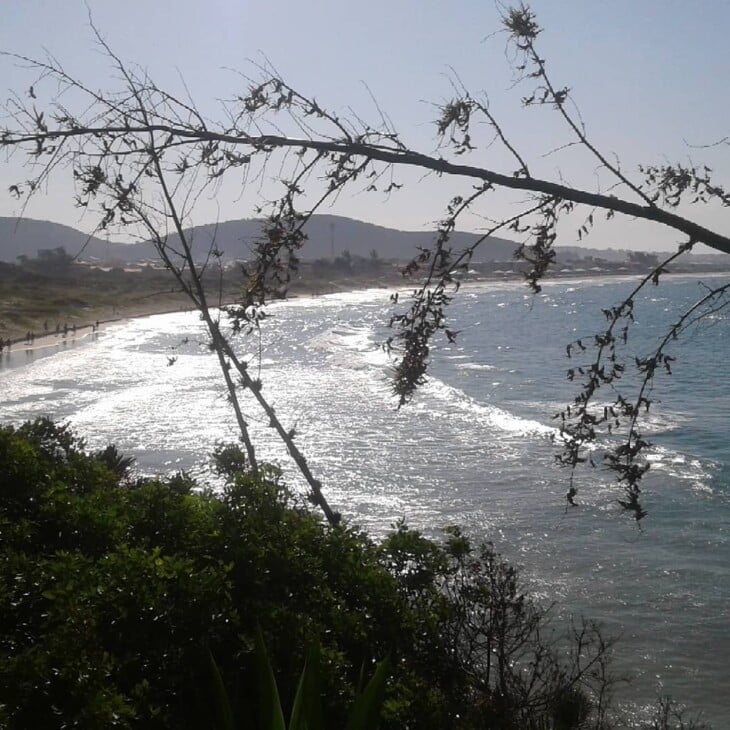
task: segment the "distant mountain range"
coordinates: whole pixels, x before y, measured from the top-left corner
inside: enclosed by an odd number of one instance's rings
[[[18,256],[36,257],[38,250],[62,247],[69,253],[85,261],[96,261],[106,264],[124,264],[157,260],[153,245],[149,242],[127,244],[90,237],[71,227],[46,221],[0,217],[0,261],[14,262]],[[347,218],[329,215],[315,215],[304,228],[309,238],[301,251],[301,259],[308,260],[337,256],[348,250],[353,255],[368,257],[374,250],[381,259],[409,260],[417,254],[418,248],[431,246],[435,239],[435,232],[401,231]],[[189,230],[196,258],[203,260],[214,240],[226,261],[250,259],[251,248],[260,234],[261,219],[243,219],[199,226]],[[518,244],[505,238],[491,237],[481,245],[474,258],[474,262],[510,261]],[[627,251],[601,250],[572,246],[557,248],[559,259],[583,259],[592,257],[615,261],[626,259]],[[474,242],[478,234],[457,232],[451,238],[452,247],[459,249]],[[176,235],[171,235],[169,241],[174,247],[178,240]]]
[[[19,255],[35,257],[39,249],[65,248],[68,253],[79,256],[80,260],[95,260],[106,263],[129,263],[157,259],[154,248],[150,242],[128,244],[103,240],[98,237],[88,237],[71,227],[46,221],[0,217],[0,261],[15,261]],[[410,260],[417,252],[419,247],[431,246],[435,237],[434,232],[410,232],[391,229],[347,218],[328,215],[313,216],[305,228],[308,238],[301,252],[301,258],[307,260],[337,256],[347,250],[353,255],[368,257],[374,249],[382,259]],[[252,246],[260,236],[262,221],[257,219],[246,219],[198,226],[189,230],[196,259],[204,259],[214,240],[226,261],[250,259]],[[493,237],[483,247],[479,260],[509,260],[517,244],[505,239]],[[460,247],[476,239],[476,234],[454,233],[453,246]],[[179,241],[177,235],[170,235],[169,242],[174,248]]]

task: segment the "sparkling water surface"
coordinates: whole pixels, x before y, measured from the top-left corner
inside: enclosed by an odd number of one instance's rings
[[[429,380],[408,406],[397,410],[389,385],[390,362],[380,346],[388,335],[389,291],[379,290],[298,299],[273,306],[260,334],[240,341],[285,426],[296,428],[299,443],[334,507],[378,536],[400,517],[434,535],[439,527],[459,523],[475,536],[491,540],[508,559],[521,566],[532,591],[545,601],[557,601],[559,612],[582,614],[602,621],[608,633],[619,636],[616,670],[632,675],[632,685],[620,691],[631,709],[666,693],[700,710],[718,728],[730,727],[730,430],[729,324],[721,312],[704,321],[673,347],[673,376],[660,376],[651,394],[655,402],[644,427],[652,443],[643,504],[649,513],[640,530],[616,503],[621,491],[604,469],[586,469],[577,474],[579,508],[565,509],[568,474],[555,465],[554,414],[577,394],[577,385],[566,382],[565,344],[579,336],[587,340],[604,326],[599,309],[617,303],[634,285],[627,279],[550,282],[537,297],[515,282],[464,285],[450,312],[453,329],[462,330],[456,343],[435,350]],[[111,325],[94,339],[70,341],[63,347],[7,354],[0,359],[0,421],[13,424],[42,414],[69,421],[94,449],[114,441],[123,453],[134,455],[143,474],[182,469],[209,479],[208,456],[218,442],[236,440],[235,424],[217,367],[195,312],[153,316]],[[675,321],[681,306],[699,298],[704,290],[698,279],[668,279],[636,302],[636,353],[646,355],[665,325]],[[260,458],[279,463],[296,483],[294,466],[253,403],[246,404]]]

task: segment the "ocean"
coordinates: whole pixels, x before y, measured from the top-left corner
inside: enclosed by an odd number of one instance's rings
[[[565,508],[569,473],[555,463],[555,414],[575,397],[579,385],[566,381],[566,343],[598,332],[606,325],[600,309],[617,303],[634,285],[628,278],[548,282],[537,296],[517,282],[465,284],[450,310],[451,328],[461,332],[455,344],[441,343],[434,349],[429,378],[410,404],[398,410],[389,382],[391,363],[381,346],[389,334],[390,291],[373,290],[293,300],[273,305],[260,333],[240,339],[240,345],[286,427],[295,427],[298,442],[333,507],[377,537],[400,518],[434,536],[446,525],[461,524],[474,538],[490,540],[507,559],[519,566],[529,591],[564,617],[581,614],[602,622],[608,635],[618,636],[615,671],[632,680],[618,692],[627,713],[641,712],[658,694],[669,695],[697,710],[717,728],[730,727],[730,461],[730,396],[728,319],[722,310],[701,321],[671,346],[673,375],[659,374],[652,392],[653,406],[643,425],[652,445],[642,504],[649,514],[639,525],[617,505],[622,492],[600,461],[605,439],[592,452],[598,468],[585,467],[576,474],[578,507]],[[94,450],[114,442],[123,453],[134,456],[141,474],[184,470],[204,480],[214,479],[208,456],[217,443],[236,440],[234,420],[200,322],[195,312],[153,316],[110,325],[96,336],[29,353],[17,351],[0,357],[0,423],[15,423],[44,414],[72,424]],[[715,279],[669,278],[636,299],[636,325],[628,343],[637,355],[647,354],[667,325]],[[291,483],[299,484],[293,463],[253,403],[245,403],[260,458],[280,464]]]

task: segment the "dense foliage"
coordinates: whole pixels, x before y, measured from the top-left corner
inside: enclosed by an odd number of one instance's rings
[[[254,657],[258,626],[262,630],[284,705],[292,700],[308,651],[317,644],[326,726],[341,727],[363,676],[372,675],[376,661],[389,657],[391,669],[383,709],[382,728],[605,728],[607,646],[591,625],[572,626],[562,641],[549,627],[548,616],[521,593],[516,574],[487,544],[475,549],[458,529],[449,529],[439,544],[401,524],[379,545],[352,527],[326,525],[285,488],[277,471],[266,467],[255,477],[246,471],[241,453],[231,446],[218,451],[217,464],[227,483],[220,495],[200,488],[184,474],[165,479],[134,479],[129,474],[129,463],[113,447],[91,455],[67,428],[42,419],[18,428],[0,428],[0,728],[219,728],[210,658],[212,654],[237,721],[251,728],[260,686]]]

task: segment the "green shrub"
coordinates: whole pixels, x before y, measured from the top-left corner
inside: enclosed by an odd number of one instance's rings
[[[392,659],[382,710],[381,728],[548,728],[567,730],[602,721],[602,709],[592,701],[601,689],[598,668],[604,667],[609,648],[590,624],[573,627],[573,643],[558,643],[547,616],[521,592],[517,575],[488,544],[476,547],[456,528],[447,529],[444,542],[435,542],[401,524],[379,545],[351,526],[329,527],[288,491],[278,471],[268,467],[253,476],[231,447],[221,450],[220,471],[228,480],[220,496],[203,490],[183,475],[165,479],[131,479],[126,461],[115,449],[89,456],[68,428],[43,420],[17,428],[0,428],[0,726],[10,728],[216,728],[216,698],[208,680],[212,655],[231,704],[230,715],[247,728],[258,699],[254,636],[260,626],[282,698],[295,698],[310,647],[319,645],[318,678],[325,728],[344,728],[363,675],[370,676],[381,659]]]

